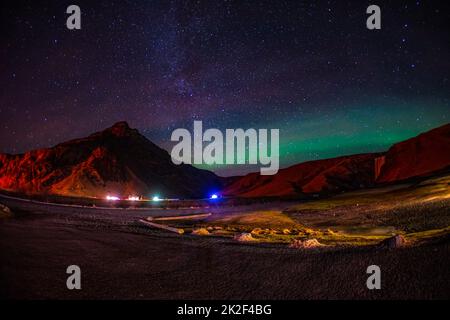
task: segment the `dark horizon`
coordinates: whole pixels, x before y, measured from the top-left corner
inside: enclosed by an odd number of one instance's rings
[[[226,177],[241,176],[258,171],[259,169],[258,165],[239,165],[235,164],[231,165],[220,165],[225,168],[233,166],[235,171],[239,173],[239,167],[244,168],[244,173],[240,174],[234,174],[228,175],[224,174],[220,174],[220,171],[214,170],[214,166],[202,165],[197,165],[193,164],[193,166],[201,169],[208,170],[213,172],[220,177]],[[385,152],[396,143],[411,139],[421,134],[450,124],[450,122],[442,125],[420,133],[400,141],[395,142],[383,150],[377,150],[365,152],[344,154],[339,155],[335,157],[323,158],[301,161],[285,166],[281,166],[279,170],[285,169],[298,164],[311,161],[323,160],[328,159],[335,158],[358,155],[362,154],[379,153],[383,153]],[[137,129],[132,126],[126,121],[119,121],[108,126],[99,131],[93,132],[87,135],[70,139],[66,141],[62,141],[53,145],[47,147],[39,148],[40,149],[52,148],[60,144],[67,142],[74,141],[88,137],[89,135],[97,133],[110,128],[119,123],[124,122],[128,124],[131,129]],[[154,142],[152,139],[145,136],[148,140],[155,144],[159,147],[165,150],[170,154],[170,151]],[[16,153],[19,155],[36,149],[32,149],[21,153]],[[139,131],[140,135],[142,133]],[[236,171],[236,166],[238,168]]]

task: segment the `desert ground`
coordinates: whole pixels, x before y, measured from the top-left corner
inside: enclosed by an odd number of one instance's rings
[[[0,202],[11,210],[10,214],[4,213],[0,221],[0,295],[2,299],[446,299],[450,298],[450,277],[448,271],[450,259],[450,176],[442,176],[424,180],[418,183],[397,185],[343,194],[330,198],[313,200],[308,202],[278,201],[241,206],[218,206],[176,209],[129,209],[55,205],[0,196]],[[82,290],[68,290],[66,286],[66,268],[70,265],[79,265],[82,273]],[[382,290],[368,290],[366,268],[374,264],[381,267]],[[387,248],[380,245],[383,240],[401,234],[407,243],[397,248]],[[185,232],[180,234],[141,224],[140,219],[166,225]],[[195,219],[166,219],[174,216],[207,213],[211,215]],[[292,246],[295,241],[302,242],[313,238],[318,245],[310,247]]]

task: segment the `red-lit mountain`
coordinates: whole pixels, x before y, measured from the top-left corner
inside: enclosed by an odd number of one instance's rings
[[[298,164],[281,170],[274,176],[262,176],[258,173],[252,173],[242,177],[233,179],[223,190],[223,194],[227,196],[255,197],[274,196],[299,196],[303,194],[332,193],[357,189],[382,183],[392,183],[415,177],[424,176],[444,170],[450,169],[450,123],[400,143],[395,144],[386,153],[353,155],[324,160],[312,161]]]
[[[393,182],[403,180],[414,177],[425,176],[444,169],[450,168],[450,123],[440,127],[419,135],[418,136],[396,144],[391,147],[380,160],[381,169],[376,182]]]
[[[348,156],[302,163],[280,170],[276,175],[270,176],[263,176],[258,173],[251,173],[239,179],[236,179],[224,189],[223,194],[227,196],[259,197],[270,196],[298,196],[304,194],[325,193],[334,193],[343,190],[350,190],[368,187],[374,184],[374,159],[380,154],[362,154],[358,155]]]
[[[18,155],[0,154],[0,189],[26,193],[53,194],[72,196],[104,197],[108,194],[117,194],[122,196],[135,195],[149,196],[156,194],[166,197],[205,197],[211,189],[217,189],[220,185],[220,179],[213,173],[195,168],[189,165],[174,165],[167,151],[160,148],[144,137],[135,129],[131,129],[126,122],[120,122],[101,132],[95,133],[86,138],[78,139],[63,143],[50,148],[37,150]]]
[[[31,194],[56,194],[69,196],[104,197],[108,194],[149,196],[155,194],[167,197],[192,198],[204,197],[212,190],[216,190],[226,181],[227,185],[221,192],[226,196],[259,197],[271,196],[294,197],[319,193],[333,193],[357,189],[375,185],[379,183],[391,183],[450,169],[450,123],[408,140],[395,144],[386,153],[360,154],[302,163],[280,170],[275,176],[262,176],[258,173],[252,173],[245,176],[223,179],[208,171],[195,168],[189,165],[174,165],[167,151],[160,148],[123,122],[119,122],[112,127],[84,138],[63,143],[51,148],[36,150],[17,155],[0,154],[0,189]]]

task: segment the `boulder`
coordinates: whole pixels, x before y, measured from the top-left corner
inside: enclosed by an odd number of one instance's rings
[[[251,232],[251,234],[255,235],[259,235],[264,234],[265,231],[260,228],[254,228]]]
[[[397,248],[401,247],[405,245],[407,241],[406,240],[402,235],[395,235],[395,236],[387,238],[380,242],[380,246],[382,247],[389,248]]]
[[[257,239],[253,238],[251,233],[243,233],[235,235],[233,239],[241,242],[254,241]]]
[[[205,228],[199,228],[194,230],[193,229],[192,234],[196,235],[205,236],[203,235],[208,235],[211,233]]]
[[[310,236],[315,234],[317,232],[315,231],[314,230],[309,228],[305,228],[303,231],[303,233]]]
[[[11,217],[12,215],[12,213],[10,209],[6,206],[2,204],[0,204],[0,218],[4,218]]]
[[[292,248],[303,249],[307,249],[320,247],[324,246],[324,245],[320,243],[317,239],[313,238],[314,239],[300,240],[295,240],[288,246]]]

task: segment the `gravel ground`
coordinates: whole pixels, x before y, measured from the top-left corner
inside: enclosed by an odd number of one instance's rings
[[[134,221],[145,213],[119,210],[97,210],[78,208],[66,208],[29,203],[1,198],[1,202],[11,207],[15,213],[14,218],[0,219],[0,297],[4,299],[278,299],[450,299],[450,280],[448,269],[450,258],[450,242],[448,238],[421,246],[392,250],[368,248],[311,251],[303,252],[280,245],[254,245],[240,244],[224,238],[184,236],[153,230],[137,225]],[[66,267],[73,264],[80,266],[82,274],[82,289],[70,291],[66,287]],[[382,290],[368,290],[366,286],[366,268],[373,264],[381,266]]]

